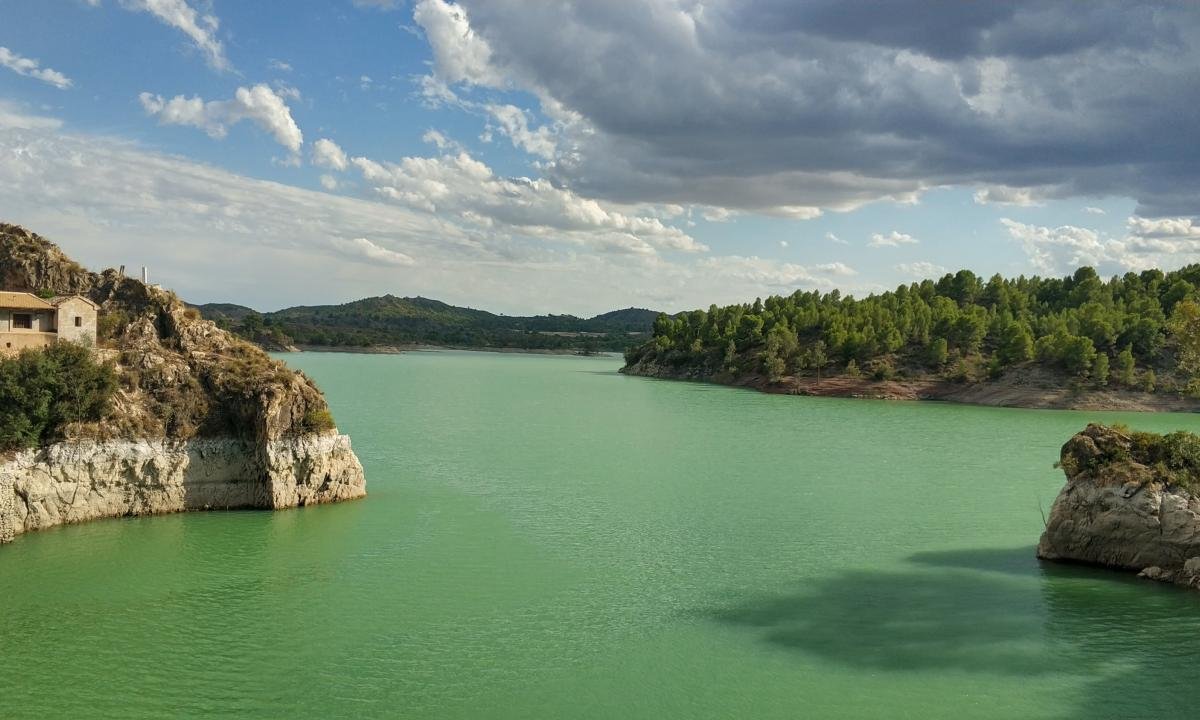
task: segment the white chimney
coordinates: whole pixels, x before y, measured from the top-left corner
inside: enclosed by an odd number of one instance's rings
[[[149,275],[147,266],[142,266],[142,283],[149,285]]]

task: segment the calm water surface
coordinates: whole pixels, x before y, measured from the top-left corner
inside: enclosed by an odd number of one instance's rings
[[[621,377],[618,359],[437,352],[387,356],[304,354],[285,358],[318,380],[367,469],[370,497],[363,502],[277,513],[239,512],[107,521],[31,535],[0,551],[0,717],[589,718],[1023,718],[1191,717],[1200,669],[1200,596],[1102,571],[1038,565],[1033,547],[1062,477],[1051,465],[1063,440],[1089,420],[1123,421],[1148,430],[1200,429],[1196,416],[1002,410],[950,405],[778,397],[709,386]]]

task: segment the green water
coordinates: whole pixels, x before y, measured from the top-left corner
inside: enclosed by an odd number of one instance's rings
[[[362,502],[276,513],[240,512],[107,521],[30,535],[0,550],[0,717],[575,718],[1019,718],[1190,717],[1200,666],[1200,595],[1100,571],[1039,565],[1032,556],[1042,519],[1062,481],[1051,465],[1062,442],[1089,419],[1120,420],[1144,429],[1199,428],[1196,417],[1004,410],[948,405],[779,397],[717,387],[620,377],[617,359],[447,353],[380,356],[305,354],[285,358],[319,381],[366,468],[371,496]]]

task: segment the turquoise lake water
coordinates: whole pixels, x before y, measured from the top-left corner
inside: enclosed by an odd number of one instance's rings
[[[370,496],[359,502],[275,513],[233,512],[105,521],[29,535],[0,550],[0,717],[569,718],[1191,718],[1200,670],[1200,595],[1105,571],[1038,564],[1033,547],[1063,477],[1052,466],[1061,443],[1090,420],[1119,421],[1148,430],[1200,429],[1197,416],[1010,410],[940,404],[783,397],[705,385],[622,377],[619,359],[431,352],[389,356],[302,354],[284,358],[318,381],[366,468]]]

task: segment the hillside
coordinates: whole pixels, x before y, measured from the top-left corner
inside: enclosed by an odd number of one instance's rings
[[[293,345],[324,347],[397,347],[427,345],[473,348],[502,348],[585,352],[602,350],[619,351],[648,337],[658,312],[634,308],[614,311],[586,319],[569,315],[507,316],[469,308],[458,307],[423,297],[405,298],[385,294],[340,305],[302,306],[261,314],[243,306],[219,303],[196,306],[204,316],[273,351]]]
[[[1200,388],[1200,264],[1167,273],[1155,269],[1103,280],[1087,266],[1064,278],[981,279],[966,270],[859,299],[837,293],[797,292],[788,296],[658,318],[651,339],[627,351],[624,373],[659,377],[703,380],[785,393],[881,397],[946,399],[1000,405],[1145,409],[1192,409]]]

